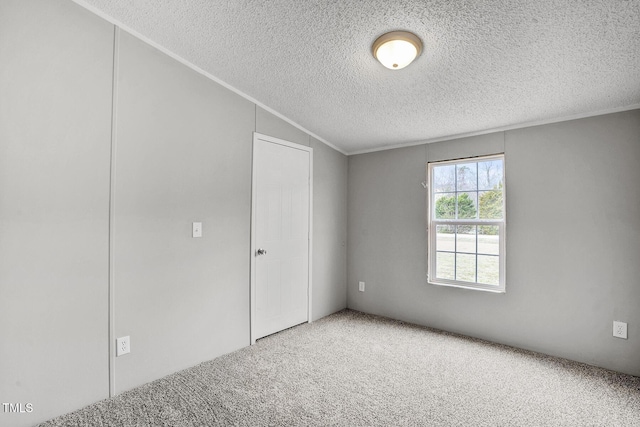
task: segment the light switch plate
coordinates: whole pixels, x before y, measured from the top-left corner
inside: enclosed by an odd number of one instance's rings
[[[361,281],[359,281],[359,291],[361,292],[365,292],[365,282]]]
[[[197,238],[202,237],[202,223],[200,222],[193,222],[192,227],[192,236],[193,238]]]

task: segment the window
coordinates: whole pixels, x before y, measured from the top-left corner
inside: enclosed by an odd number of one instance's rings
[[[428,229],[428,282],[432,284],[453,286],[501,292],[505,292],[505,200],[504,155],[495,155],[459,160],[428,163],[429,202]]]

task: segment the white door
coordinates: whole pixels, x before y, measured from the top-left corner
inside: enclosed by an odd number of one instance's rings
[[[312,188],[312,148],[255,133],[254,137],[253,158],[252,215],[251,344],[257,339],[310,320],[311,281],[310,277]]]

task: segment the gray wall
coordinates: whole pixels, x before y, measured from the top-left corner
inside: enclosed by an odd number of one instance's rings
[[[251,184],[251,150],[255,105],[189,69],[128,34],[120,32],[116,111],[117,121],[115,144],[114,253],[115,336],[131,336],[132,354],[115,359],[116,393],[125,390],[194,364],[248,345],[249,311],[249,263]],[[193,221],[203,222],[203,239],[191,238],[191,225]]]
[[[348,276],[348,304],[351,308],[571,359],[640,376],[640,312],[637,307],[640,296],[638,255],[640,246],[640,110],[462,139],[349,157]],[[506,159],[507,221],[506,295],[426,284],[426,192],[420,184],[426,177],[425,162],[500,152],[504,150]],[[612,338],[612,320],[627,321],[629,340]],[[366,292],[358,292],[358,280],[366,281]]]
[[[108,254],[110,133],[113,27],[70,2],[48,1],[33,2],[2,0],[0,4],[0,403],[33,403],[32,414],[7,414],[0,407],[0,426],[30,425],[51,415],[66,412],[108,396]]]
[[[316,320],[340,310],[346,308],[347,294],[346,282],[347,276],[347,174],[348,161],[347,157],[329,147],[311,136],[310,145],[313,150],[314,171],[313,192],[314,213],[313,218],[313,261],[312,319]]]
[[[304,132],[292,126],[282,119],[274,115],[260,107],[256,107],[255,115],[256,127],[256,131],[260,133],[282,139],[302,145],[306,146],[310,146],[310,136]]]
[[[256,131],[314,147],[314,224],[313,319],[346,308],[346,192],[347,158],[283,120],[191,70],[69,1],[25,0],[0,2],[0,305],[0,402],[33,403],[32,414],[0,414],[0,425],[30,425],[108,397],[110,374],[117,393],[249,344],[249,306],[251,167],[252,132]],[[115,336],[131,335],[131,354],[116,359],[109,352],[109,271],[113,288],[112,318]],[[191,239],[191,222],[203,222],[204,238]],[[113,150],[111,144],[112,88],[115,87]],[[112,87],[115,39],[116,79]]]

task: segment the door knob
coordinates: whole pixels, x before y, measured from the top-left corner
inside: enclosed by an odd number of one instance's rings
[[[268,252],[264,249],[261,248],[257,250],[257,255],[266,255],[267,253]]]

